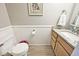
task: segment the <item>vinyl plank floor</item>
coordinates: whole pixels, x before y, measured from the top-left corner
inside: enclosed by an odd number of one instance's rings
[[[31,56],[54,56],[54,51],[53,53],[52,49],[50,45],[31,45],[29,48],[28,54],[26,55]]]

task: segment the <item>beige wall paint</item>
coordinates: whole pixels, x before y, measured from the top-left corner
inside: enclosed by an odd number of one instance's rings
[[[54,25],[55,25],[60,14],[63,9],[65,9],[67,12],[67,20],[68,20],[71,13],[72,7],[73,9],[73,4],[72,3],[68,4],[69,3],[66,4],[62,3],[64,4],[60,3],[53,4],[49,3],[44,3],[43,6],[43,16],[29,16],[28,13],[27,4],[23,3],[19,3],[15,4],[6,4],[7,9],[10,19],[12,25],[14,25],[13,29],[16,37],[18,41],[19,39],[20,41],[23,37],[24,38],[28,39],[29,43],[35,45],[50,45],[51,35],[50,36],[51,31],[51,27],[49,26]],[[33,37],[32,35],[31,32],[32,34],[33,29],[36,29],[36,33]],[[22,25],[24,26],[19,26]],[[45,25],[44,27],[42,26]],[[33,26],[34,25],[36,26]]]
[[[68,20],[70,15],[73,5],[72,3],[44,3],[43,6],[43,16],[30,16],[28,15],[27,4],[25,3],[19,3],[15,4],[17,3],[13,4],[9,3],[11,4],[6,4],[6,5],[10,19],[12,25],[55,25],[60,14],[63,9],[65,9],[67,12],[67,22]]]
[[[7,11],[5,5],[6,4],[0,3],[0,28],[2,28],[10,25],[10,23]]]

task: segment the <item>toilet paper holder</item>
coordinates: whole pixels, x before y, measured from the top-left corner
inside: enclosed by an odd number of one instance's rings
[[[36,29],[33,29],[33,31],[36,31]]]
[[[0,44],[0,48],[1,47],[5,44]]]

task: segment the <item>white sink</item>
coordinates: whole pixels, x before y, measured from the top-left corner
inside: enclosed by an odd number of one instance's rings
[[[78,40],[79,42],[79,37],[75,35],[70,32],[67,32],[65,31],[60,33],[64,35],[63,36],[67,38],[66,40],[72,44],[74,44],[74,46],[77,45]]]

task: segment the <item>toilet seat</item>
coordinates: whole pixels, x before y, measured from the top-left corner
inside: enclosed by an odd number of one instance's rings
[[[20,43],[18,44],[14,47],[12,48],[11,53],[11,54],[16,56],[17,55],[25,55],[23,54],[27,53],[28,49],[28,44],[24,43]]]

